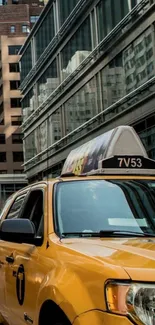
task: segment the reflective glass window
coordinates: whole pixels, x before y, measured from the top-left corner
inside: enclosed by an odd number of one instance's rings
[[[96,81],[94,77],[91,81],[90,81],[84,86],[72,97],[64,104],[65,115],[66,127],[66,134],[72,131],[81,125],[89,120],[94,116],[97,114],[96,93]]]
[[[23,121],[25,121],[34,111],[37,107],[37,103],[35,97],[33,87],[23,99],[21,103],[22,104],[23,116]]]
[[[53,7],[50,8],[52,9],[50,9],[42,23],[35,36],[36,48],[36,50],[37,60],[44,51],[46,47],[47,47],[54,36],[55,35],[54,20],[54,14]]]
[[[60,24],[62,25],[63,23],[67,18],[78,2],[80,0],[68,0],[70,1],[63,0],[59,0],[60,16]]]
[[[37,134],[37,130],[34,131],[30,134],[23,140],[24,148],[24,161],[27,161],[32,158],[38,153],[37,146],[37,139],[38,141]]]
[[[47,69],[38,81],[37,83],[38,89],[38,103],[39,105],[43,103],[52,92],[58,87],[59,83],[58,75],[57,66],[56,60],[54,60]]]
[[[102,89],[103,105],[104,109],[108,107],[113,104],[126,95],[135,89],[149,80],[155,73],[155,69],[153,49],[153,38],[151,29],[146,30],[146,31],[124,50],[111,61],[101,72]]]
[[[97,6],[98,27],[99,39],[100,42],[125,16],[129,11],[130,9],[130,5],[129,0],[105,0],[103,1],[101,0]]]
[[[64,79],[77,68],[82,61],[89,55],[92,50],[91,35],[90,21],[90,17],[88,17],[80,27],[78,30],[67,44],[62,51],[61,55],[62,59],[62,79]]]
[[[32,67],[32,62],[31,49],[31,45],[29,45],[25,51],[21,59],[21,81],[25,80],[24,79],[30,71]]]

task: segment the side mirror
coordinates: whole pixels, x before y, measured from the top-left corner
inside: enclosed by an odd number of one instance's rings
[[[33,244],[35,237],[36,233],[34,224],[28,219],[7,219],[3,221],[2,222],[0,226],[0,239],[5,241],[21,243],[31,243]]]

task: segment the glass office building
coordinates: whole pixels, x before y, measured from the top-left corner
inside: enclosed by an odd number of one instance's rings
[[[55,0],[50,0],[47,4],[21,50],[21,80],[23,119],[24,147],[24,166],[29,180],[40,179],[45,177],[58,175],[61,169],[62,164],[70,150],[96,136],[120,124],[132,125],[140,135],[151,158],[155,158],[155,116],[154,112],[155,78],[155,33],[154,29],[155,19],[155,0]]]

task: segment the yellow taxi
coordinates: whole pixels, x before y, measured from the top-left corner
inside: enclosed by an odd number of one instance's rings
[[[12,195],[7,201],[1,214],[0,233],[0,323],[14,325],[32,324],[37,325],[136,325],[155,325],[155,161],[148,158],[144,147],[133,128],[126,126],[120,126],[92,140],[71,152],[66,160],[60,177],[32,184]]]

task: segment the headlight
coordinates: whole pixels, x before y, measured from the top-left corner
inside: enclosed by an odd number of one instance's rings
[[[155,325],[155,285],[134,283],[132,284],[121,283],[109,282],[106,286],[106,295],[107,307],[110,312],[124,315],[128,316],[133,319],[133,321],[139,324],[151,325]]]

